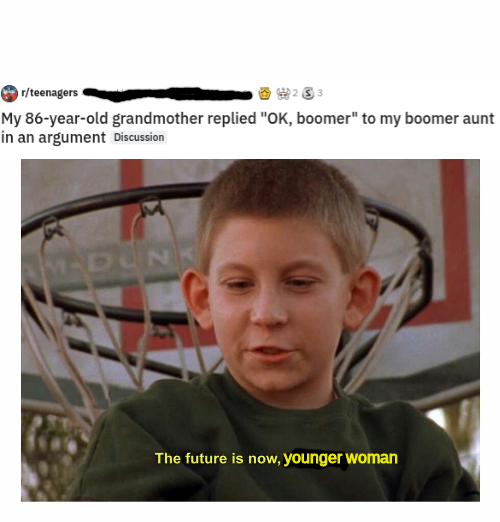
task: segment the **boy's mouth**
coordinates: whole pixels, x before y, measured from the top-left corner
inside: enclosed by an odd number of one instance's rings
[[[251,348],[249,352],[260,360],[266,362],[279,362],[287,359],[292,356],[293,350],[289,350],[273,346],[260,346],[259,347]]]

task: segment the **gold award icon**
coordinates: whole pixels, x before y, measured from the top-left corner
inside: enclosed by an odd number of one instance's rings
[[[262,88],[261,89],[259,92],[260,97],[262,100],[266,100],[270,98],[271,93],[270,89],[266,87]]]

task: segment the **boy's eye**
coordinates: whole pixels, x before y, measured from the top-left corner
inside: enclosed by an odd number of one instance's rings
[[[287,281],[287,285],[293,287],[291,288],[300,289],[308,289],[312,287],[315,283],[316,281],[312,279],[298,278],[294,278]]]
[[[251,284],[249,281],[241,280],[235,280],[233,281],[229,281],[225,283],[226,289],[238,291],[245,290],[249,288],[250,288]]]

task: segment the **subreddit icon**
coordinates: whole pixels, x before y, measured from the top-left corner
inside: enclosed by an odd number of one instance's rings
[[[11,85],[7,85],[2,88],[2,99],[6,102],[12,102],[16,100],[18,96],[18,92],[16,88]]]

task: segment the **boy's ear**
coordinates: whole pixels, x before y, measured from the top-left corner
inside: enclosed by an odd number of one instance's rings
[[[351,282],[351,288],[350,297],[344,318],[344,326],[349,330],[355,330],[359,327],[363,320],[373,307],[380,292],[381,280],[379,273],[373,268],[368,266],[364,266],[356,272]]]
[[[189,269],[184,272],[181,281],[181,289],[186,303],[201,327],[208,330],[213,327],[211,312],[210,313],[208,283],[207,278],[199,271],[193,269]]]

